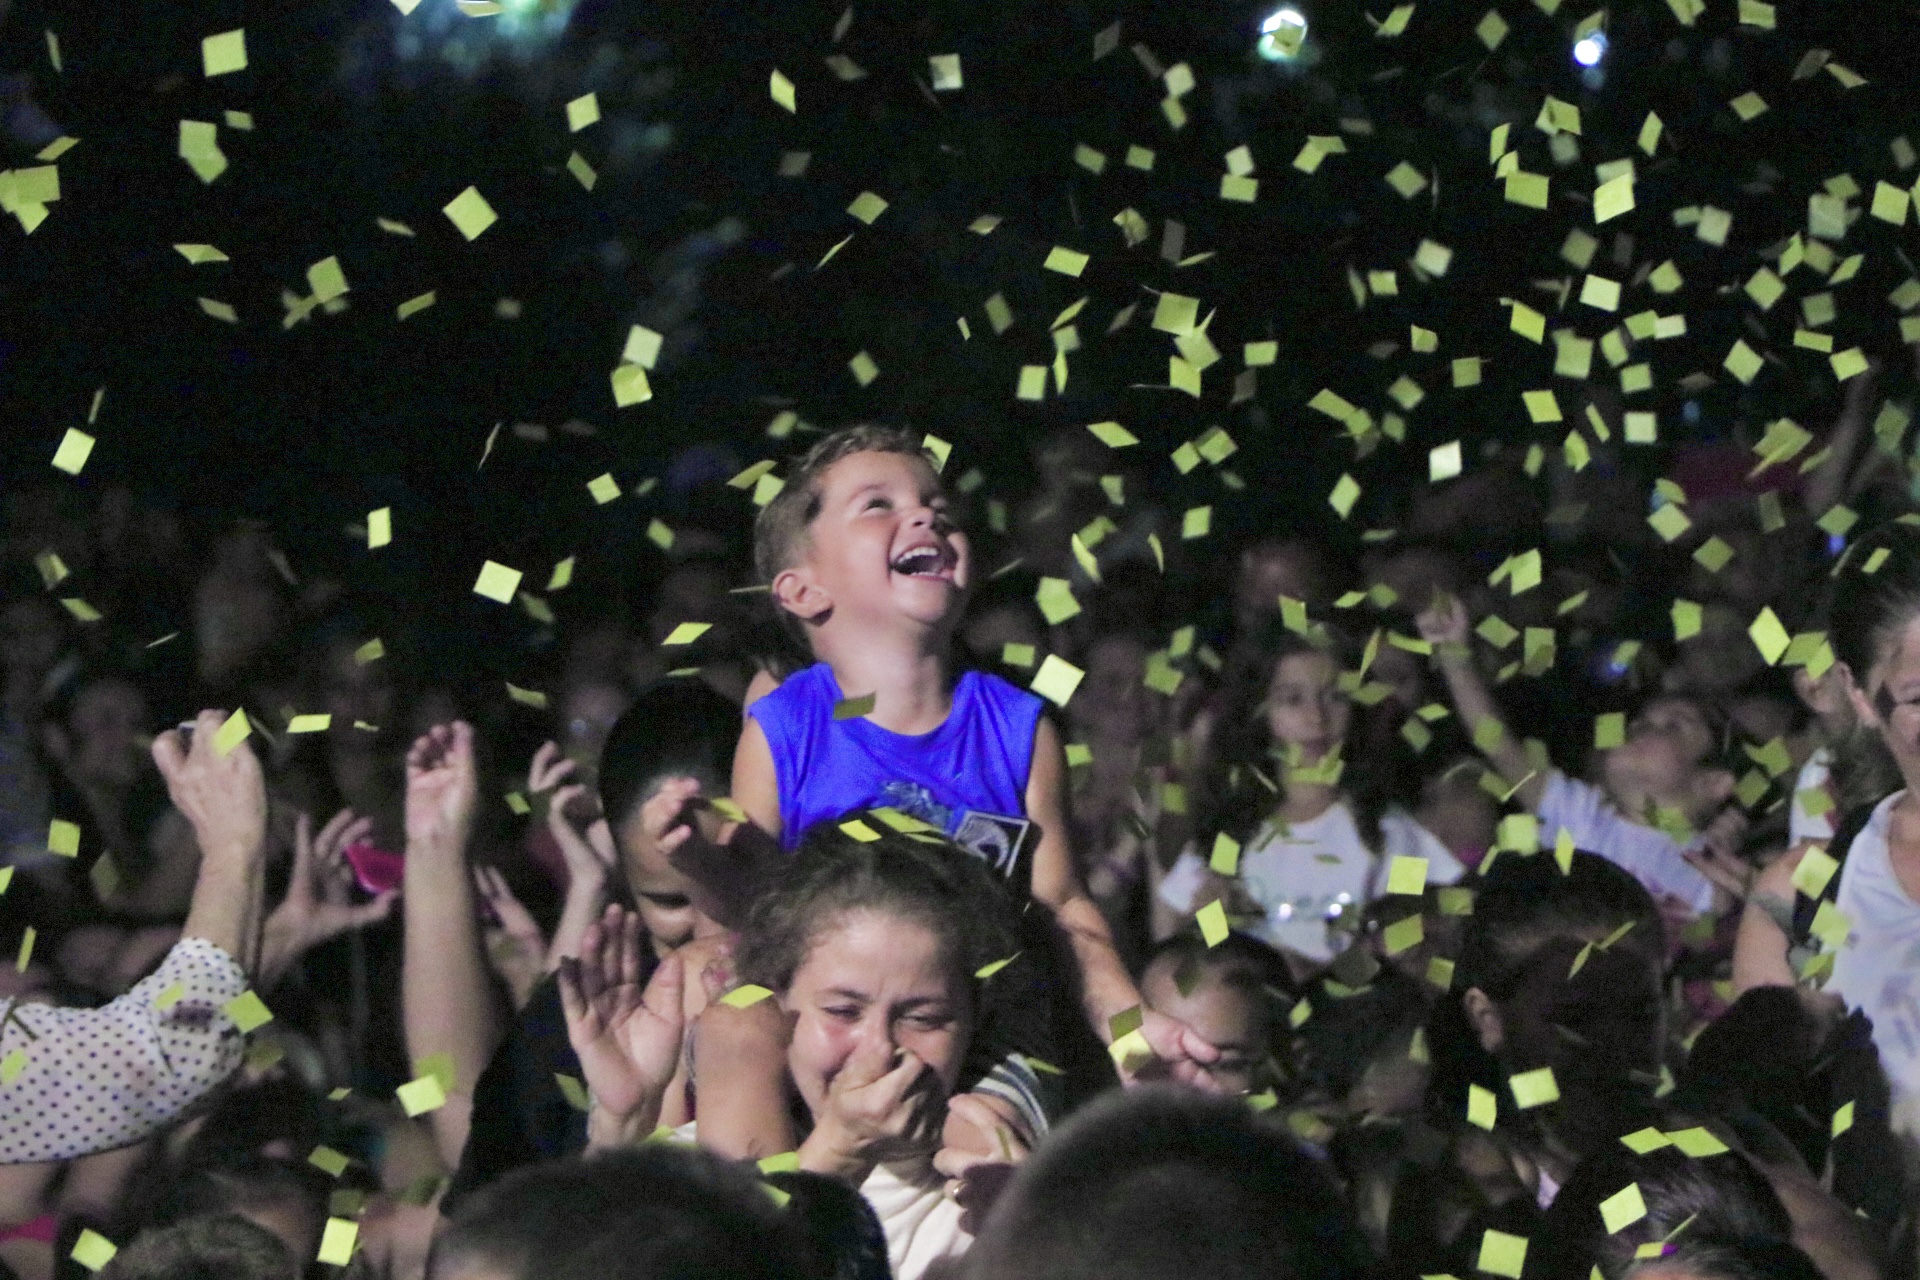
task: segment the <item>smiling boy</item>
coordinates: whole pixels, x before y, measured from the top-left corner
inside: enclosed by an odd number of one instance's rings
[[[808,826],[861,807],[888,806],[938,827],[1048,908],[1072,949],[1086,1016],[1104,1041],[1114,1016],[1141,1006],[1140,996],[1117,954],[1107,924],[1083,887],[1067,840],[1064,749],[1038,698],[988,674],[951,672],[951,645],[972,576],[967,539],[952,521],[938,474],[922,449],[901,431],[861,425],[830,434],[809,452],[758,518],[755,563],[780,610],[800,632],[819,661],[750,706],[734,762],[733,797],[755,823],[793,849]],[[1187,1075],[1218,1053],[1188,1027],[1152,1010],[1142,1010],[1141,1033],[1163,1065]]]

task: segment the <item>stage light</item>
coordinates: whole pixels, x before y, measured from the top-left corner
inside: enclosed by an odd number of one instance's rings
[[[1308,24],[1305,15],[1296,7],[1286,6],[1273,12],[1262,21],[1256,50],[1263,59],[1275,62],[1291,61],[1299,55],[1307,34]]]
[[[1597,66],[1605,56],[1608,48],[1607,35],[1602,31],[1594,31],[1582,37],[1573,45],[1572,54],[1574,61],[1582,67],[1591,68]]]

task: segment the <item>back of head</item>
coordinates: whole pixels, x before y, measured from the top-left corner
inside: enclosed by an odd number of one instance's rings
[[[725,794],[742,717],[739,707],[698,680],[668,680],[643,692],[612,726],[598,762],[598,786],[603,812],[616,829],[645,801],[661,779],[678,774],[698,778],[708,793]]]
[[[1343,1280],[1363,1274],[1366,1255],[1330,1179],[1283,1131],[1265,1124],[1241,1103],[1157,1085],[1108,1095],[1088,1107],[1050,1137],[996,1205],[969,1256],[967,1275],[978,1280],[1262,1280]]]
[[[1554,857],[1502,855],[1486,868],[1477,882],[1472,915],[1468,917],[1454,989],[1478,987],[1497,1000],[1505,997],[1529,958],[1547,943],[1561,939],[1599,942],[1624,929],[1612,946],[1645,954],[1658,963],[1663,953],[1662,922],[1651,896],[1628,872],[1596,855],[1576,850],[1565,873]]]
[[[1822,1280],[1822,1273],[1806,1253],[1784,1240],[1738,1240],[1688,1232],[1671,1244],[1660,1258],[1640,1261],[1618,1271],[1601,1273],[1606,1280],[1629,1277],[1633,1280]]]
[[[1585,1159],[1558,1193],[1533,1244],[1546,1267],[1541,1280],[1586,1280],[1595,1265],[1607,1276],[1621,1276],[1632,1266],[1641,1247],[1694,1236],[1752,1243],[1785,1243],[1791,1239],[1792,1221],[1766,1178],[1743,1155],[1730,1151],[1700,1160],[1667,1146],[1638,1156],[1618,1143]],[[1610,1231],[1602,1206],[1631,1186],[1638,1189],[1645,1215]],[[1678,1130],[1694,1126],[1692,1118],[1670,1117],[1660,1127]]]
[[[144,1233],[116,1254],[99,1273],[103,1280],[298,1280],[302,1273],[300,1264],[276,1235],[242,1218],[222,1215],[187,1219],[173,1226]]]
[[[464,1201],[432,1248],[427,1280],[456,1280],[467,1275],[516,1280],[565,1274],[606,1279],[615,1275],[653,1280],[699,1280],[718,1275],[754,1280],[789,1276],[798,1253],[793,1230],[765,1189],[747,1169],[693,1148],[658,1143],[592,1157],[535,1166],[515,1173]]]

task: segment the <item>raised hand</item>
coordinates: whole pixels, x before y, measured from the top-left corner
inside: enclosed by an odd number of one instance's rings
[[[681,1056],[685,1020],[683,1007],[684,963],[677,954],[663,960],[643,990],[639,982],[642,937],[638,916],[610,905],[601,920],[587,930],[580,958],[562,961],[558,979],[570,1039],[597,1107],[628,1131],[651,1129]]]
[[[387,919],[400,894],[390,890],[358,905],[352,901],[353,873],[344,856],[345,847],[365,838],[372,830],[372,821],[344,808],[314,837],[311,817],[302,811],[296,818],[293,864],[286,896],[266,920],[262,957],[262,985],[269,987],[305,952],[345,932]]]
[[[516,1010],[523,1009],[536,985],[546,972],[547,942],[537,921],[512,892],[498,868],[478,865],[471,870],[478,899],[489,909],[492,918],[483,925],[484,947],[490,967],[506,986]]]
[[[255,858],[264,845],[267,817],[265,786],[259,762],[244,739],[223,755],[216,748],[216,738],[228,714],[208,709],[197,716],[190,747],[184,746],[177,730],[156,735],[151,753],[165,781],[174,806],[191,824],[203,856]]]
[[[477,801],[477,783],[473,752],[473,730],[466,722],[458,721],[433,727],[413,743],[406,760],[405,826],[408,844],[433,850],[464,852],[471,829]]]
[[[552,791],[547,814],[547,825],[559,846],[570,876],[602,880],[614,869],[617,855],[610,827],[584,783],[565,781],[577,771],[577,762],[563,756],[558,745],[550,740],[539,748],[530,765],[527,781],[530,796]],[[591,816],[585,820],[584,831],[568,816],[585,810]]]
[[[874,1038],[860,1045],[833,1079],[812,1133],[800,1147],[801,1168],[843,1178],[857,1186],[878,1163],[932,1153],[938,1149],[946,1100],[935,1071],[910,1051]]]
[[[1419,614],[1416,621],[1420,636],[1438,650],[1444,647],[1462,651],[1466,645],[1469,632],[1469,616],[1464,604],[1458,598],[1440,592],[1425,610]]]
[[[1698,848],[1684,854],[1685,859],[1717,888],[1736,901],[1744,901],[1752,886],[1756,869],[1739,854],[1749,824],[1745,815],[1738,807],[1728,806],[1710,823]]]
[[[1123,1085],[1130,1086],[1148,1081],[1171,1078],[1209,1092],[1222,1092],[1204,1067],[1218,1061],[1222,1052],[1182,1021],[1143,1007],[1140,1031],[1152,1051],[1152,1057],[1144,1061],[1116,1063]]]

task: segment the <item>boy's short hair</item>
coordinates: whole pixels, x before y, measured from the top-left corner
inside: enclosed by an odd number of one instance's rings
[[[754,531],[754,563],[761,582],[766,585],[792,564],[798,545],[804,540],[808,526],[820,514],[820,479],[831,466],[847,457],[864,452],[889,453],[920,457],[932,464],[932,456],[904,429],[877,424],[864,423],[838,429],[815,443],[793,466],[783,488],[757,515]]]
[[[235,1214],[188,1219],[167,1228],[146,1232],[118,1252],[100,1273],[104,1280],[298,1280],[302,1267],[277,1235]]]
[[[426,1272],[428,1278],[449,1276],[479,1266],[515,1280],[555,1275],[583,1255],[606,1246],[616,1255],[631,1254],[640,1274],[665,1280],[692,1280],[721,1274],[743,1280],[781,1280],[794,1274],[801,1239],[751,1171],[705,1151],[668,1144],[653,1144],[589,1157],[537,1165],[518,1171],[463,1201],[433,1245]]]
[[[1282,1128],[1261,1120],[1243,1103],[1168,1086],[1149,1086],[1108,1095],[1086,1107],[1039,1148],[995,1206],[968,1260],[971,1280],[1190,1280],[1347,1280],[1367,1273],[1367,1253],[1329,1176]]]

